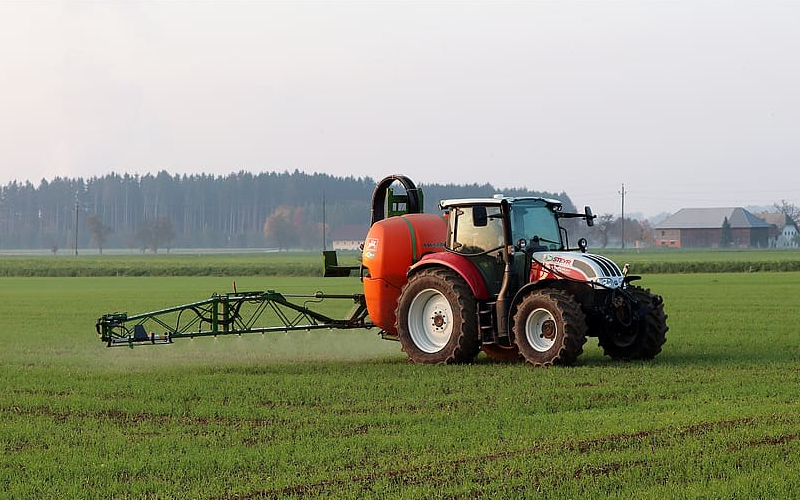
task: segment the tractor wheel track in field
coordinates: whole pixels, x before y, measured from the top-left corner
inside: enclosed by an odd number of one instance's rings
[[[35,417],[49,417],[58,422],[62,422],[73,419],[109,420],[119,424],[148,424],[154,422],[171,422],[202,426],[214,424],[229,426],[240,428],[245,426],[260,427],[288,424],[290,420],[271,418],[243,418],[223,416],[198,416],[175,414],[139,412],[132,413],[111,409],[94,412],[73,412],[69,410],[56,410],[46,406],[27,408],[13,406],[7,409],[0,409],[0,413],[7,413]]]
[[[220,426],[231,429],[268,428],[302,428],[304,423],[291,418],[247,417],[226,416],[222,415],[206,416],[183,414],[136,412],[125,412],[120,410],[108,409],[91,412],[84,411],[76,412],[66,409],[56,409],[46,406],[27,407],[15,406],[0,409],[0,415],[5,413],[30,417],[39,417],[50,418],[59,423],[77,419],[90,420],[107,420],[119,425],[132,426],[139,425],[150,426],[154,422],[159,422],[160,427],[169,424],[195,426],[195,427]],[[386,425],[368,424],[338,426],[333,432],[325,432],[323,437],[344,438],[362,435],[381,428]],[[243,443],[247,446],[254,446],[258,444],[257,440],[248,439]]]
[[[568,451],[583,453],[590,451],[618,451],[633,447],[648,439],[653,447],[667,447],[678,438],[698,437],[711,432],[745,428],[768,423],[794,423],[799,420],[792,414],[773,414],[703,422],[682,426],[653,429],[598,437],[590,439],[537,445],[409,467],[382,470],[371,473],[238,494],[210,497],[209,500],[249,500],[254,499],[313,496],[330,493],[329,489],[355,484],[362,484],[364,488],[377,481],[386,480],[404,486],[435,484],[450,477],[446,471],[468,466],[472,467],[478,483],[484,476],[487,483],[497,478],[484,474],[481,465],[513,457]],[[117,410],[103,410],[95,412],[73,412],[67,409],[57,410],[47,406],[28,408],[13,406],[0,409],[0,413],[33,417],[51,418],[60,423],[75,419],[109,420],[122,424],[148,424],[154,421],[203,426],[210,425],[221,425],[239,428],[283,425],[288,422],[272,418],[242,418],[226,416],[199,416],[137,412],[130,413]],[[571,477],[578,480],[589,477],[608,476],[629,468],[652,469],[659,466],[658,462],[630,460],[624,461],[580,465],[570,471],[543,470],[529,483],[516,487],[520,492],[539,485],[543,478],[557,482],[565,477]],[[782,446],[800,440],[800,432],[766,436],[741,442],[727,447],[728,452],[763,446]],[[506,471],[506,477],[520,479],[523,473],[519,471]]]
[[[788,414],[775,414],[756,417],[745,417],[716,421],[707,421],[684,426],[662,428],[622,434],[614,434],[591,439],[530,446],[518,449],[437,462],[413,467],[391,469],[347,477],[218,497],[211,497],[207,500],[244,500],[314,496],[327,493],[327,489],[361,483],[366,488],[369,484],[382,479],[406,486],[436,484],[449,477],[446,471],[468,465],[474,467],[480,481],[481,464],[498,461],[507,458],[532,454],[542,454],[567,450],[577,452],[583,452],[607,449],[616,451],[635,446],[647,439],[660,441],[652,446],[667,446],[677,438],[697,437],[711,432],[752,426],[759,423],[776,422],[795,422]],[[579,465],[567,475],[565,471],[543,470],[541,475],[533,478],[533,484],[527,484],[517,487],[520,491],[539,486],[542,477],[552,476],[553,480],[558,481],[566,475],[575,479],[590,477],[608,476],[625,469],[638,467],[651,470],[659,465],[654,461],[630,460],[626,461]],[[729,450],[734,451],[749,447],[782,445],[800,440],[800,432],[743,442]],[[522,472],[506,471],[507,477],[521,478]],[[473,494],[453,495],[453,498],[473,498]],[[488,482],[495,478],[487,477]]]

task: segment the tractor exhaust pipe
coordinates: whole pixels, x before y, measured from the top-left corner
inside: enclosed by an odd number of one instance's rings
[[[511,227],[504,227],[504,239],[506,243],[503,248],[502,254],[505,264],[503,278],[495,306],[497,322],[497,335],[498,339],[507,339],[509,336],[509,321],[510,303],[519,286],[516,273],[514,269],[512,260],[513,254],[509,251],[511,239]],[[507,201],[503,200],[501,204],[501,210],[504,215],[503,220],[508,220],[509,205]]]
[[[511,297],[518,287],[516,281],[516,274],[514,271],[512,263],[507,250],[504,251],[505,265],[503,279],[495,305],[497,321],[497,338],[507,339],[509,336],[509,317]]]

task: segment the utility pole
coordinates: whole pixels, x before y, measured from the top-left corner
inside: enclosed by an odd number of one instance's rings
[[[623,182],[621,190],[619,193],[621,196],[621,229],[622,249],[626,248],[625,247],[625,215],[624,209],[625,195],[626,193],[624,184]]]
[[[79,205],[78,194],[76,191],[75,212],[76,215],[75,220],[75,256],[78,256],[78,233],[79,211]]]

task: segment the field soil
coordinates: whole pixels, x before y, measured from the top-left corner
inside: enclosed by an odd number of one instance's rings
[[[199,499],[340,498],[798,498],[800,494],[800,336],[797,327],[800,308],[800,272],[649,275],[638,283],[663,295],[670,328],[663,352],[650,362],[611,361],[590,338],[576,366],[535,369],[520,363],[494,363],[482,354],[470,366],[420,366],[408,362],[398,343],[382,341],[374,330],[320,331],[180,340],[165,346],[106,348],[93,331],[97,317],[115,311],[134,313],[197,300],[232,289],[231,277],[7,277],[0,280],[0,498],[195,498]],[[358,278],[325,279],[251,276],[236,279],[238,290],[276,289],[286,293],[359,292]]]

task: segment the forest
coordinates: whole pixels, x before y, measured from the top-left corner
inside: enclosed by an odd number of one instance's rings
[[[204,174],[174,175],[162,170],[156,174],[136,175],[111,173],[102,177],[42,179],[37,186],[30,182],[12,182],[0,188],[0,249],[46,249],[54,253],[71,248],[124,248],[155,252],[172,248],[296,248],[313,250],[323,247],[323,233],[328,243],[336,229],[348,225],[369,225],[371,195],[377,181],[369,177],[337,177],[326,174],[295,171],[253,173],[242,171],[222,176]],[[490,196],[501,189],[488,184],[447,185],[419,184],[424,193],[426,211],[435,211],[439,199],[448,198]],[[502,188],[504,194],[514,196],[542,196],[560,199],[567,210],[574,210],[573,204],[566,194]]]

